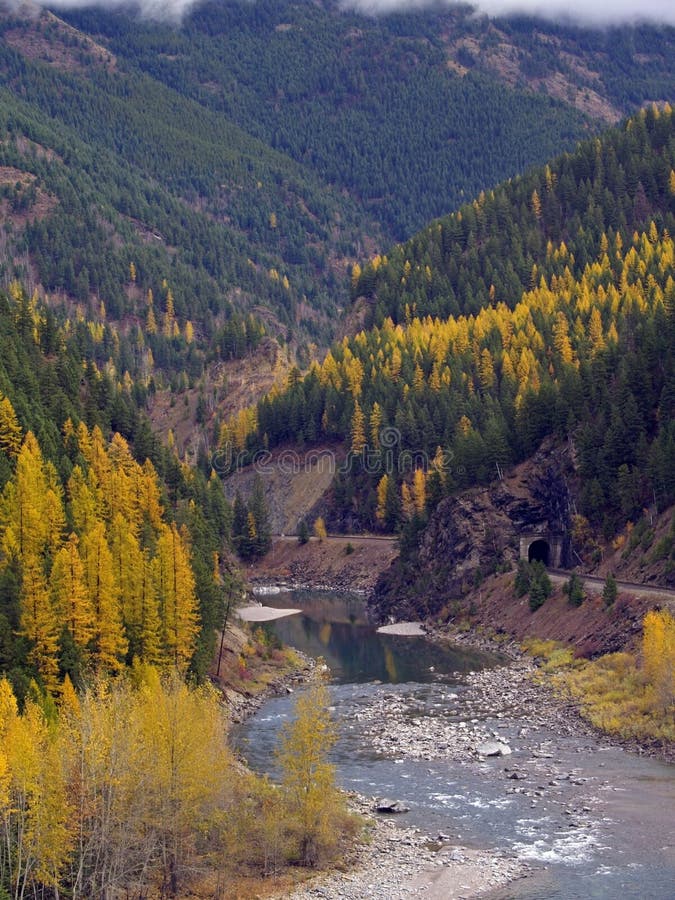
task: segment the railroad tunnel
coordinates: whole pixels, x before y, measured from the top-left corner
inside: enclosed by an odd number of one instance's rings
[[[551,560],[551,550],[549,542],[544,539],[538,539],[529,544],[528,551],[528,562],[539,561],[543,563],[547,568],[550,564]]]

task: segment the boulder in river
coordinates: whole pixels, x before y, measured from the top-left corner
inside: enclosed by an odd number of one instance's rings
[[[504,756],[512,754],[511,748],[506,744],[500,741],[486,741],[477,745],[475,749],[478,755],[486,757]]]
[[[401,814],[409,811],[409,807],[405,806],[400,800],[381,799],[383,800],[378,800],[375,806],[375,811],[380,813],[395,814]]]

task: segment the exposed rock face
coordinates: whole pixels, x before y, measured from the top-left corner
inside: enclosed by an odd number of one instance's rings
[[[568,535],[572,503],[570,486],[574,473],[570,450],[545,443],[535,456],[519,466],[505,478],[484,488],[474,489],[446,499],[439,504],[421,538],[416,558],[397,560],[381,577],[374,592],[373,605],[377,616],[383,619],[391,614],[413,617],[433,614],[452,599],[461,597],[473,587],[479,577],[515,563],[519,556],[520,536],[523,532]]]

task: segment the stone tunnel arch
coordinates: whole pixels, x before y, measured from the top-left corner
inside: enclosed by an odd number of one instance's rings
[[[528,548],[528,562],[539,561],[543,563],[547,568],[550,564],[551,560],[551,550],[549,542],[543,538],[532,541]]]

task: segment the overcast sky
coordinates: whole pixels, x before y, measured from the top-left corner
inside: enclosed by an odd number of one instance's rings
[[[675,0],[480,0],[472,5],[491,16],[514,13],[528,13],[559,21],[570,18],[579,23],[594,25],[616,24],[639,21],[647,21],[675,25]],[[197,5],[199,0],[131,0],[149,17],[160,19],[179,19],[191,7]],[[438,0],[340,0],[343,6],[369,13],[387,12],[396,9],[412,9],[434,4],[438,5]],[[129,5],[129,0],[44,0],[44,4],[63,8],[84,7],[94,5],[113,7]],[[454,0],[439,0],[445,5],[452,6]]]

